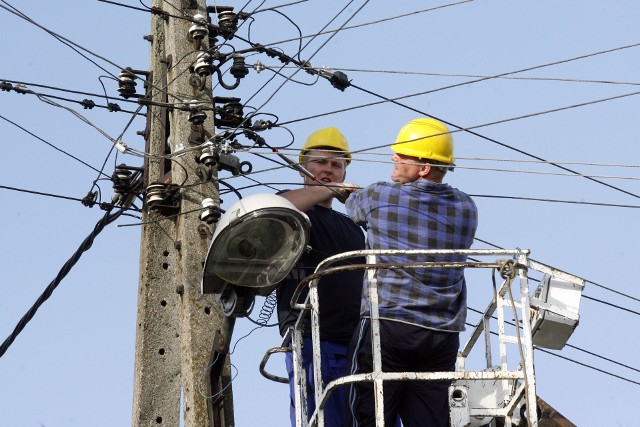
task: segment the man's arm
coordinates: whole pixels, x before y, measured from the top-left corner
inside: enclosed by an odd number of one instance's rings
[[[359,191],[353,191],[345,202],[345,209],[348,216],[357,224],[366,228],[367,220],[367,213],[369,210],[369,201],[367,195],[371,188],[371,185]]]
[[[332,203],[332,199],[336,198],[343,203],[350,194],[360,188],[356,184],[334,183],[327,183],[326,186],[321,185],[305,187],[300,189],[292,190],[279,194],[288,200],[298,209],[304,212],[316,205],[319,205],[330,208]]]

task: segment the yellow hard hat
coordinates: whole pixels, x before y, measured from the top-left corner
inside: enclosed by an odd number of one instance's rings
[[[345,152],[345,156],[347,165],[351,162],[351,155],[347,152],[349,152],[348,142],[342,133],[336,127],[326,127],[328,128],[321,129],[313,133],[309,136],[300,152],[299,162],[303,164],[304,157],[307,151],[317,149],[325,149]]]
[[[416,157],[423,159],[429,159],[449,164],[454,164],[453,147],[453,139],[448,129],[444,124],[437,120],[429,118],[419,118],[411,121],[402,127],[396,139],[395,144],[391,146],[392,150],[399,154]]]

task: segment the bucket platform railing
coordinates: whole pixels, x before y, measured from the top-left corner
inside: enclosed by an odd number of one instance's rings
[[[451,427],[484,426],[499,418],[506,427],[525,425],[532,427],[538,426],[537,398],[533,352],[534,347],[561,348],[577,325],[579,304],[585,280],[529,259],[529,250],[367,250],[348,252],[330,257],[319,264],[315,272],[300,283],[292,299],[292,307],[301,311],[298,320],[283,339],[281,346],[267,351],[260,366],[261,373],[268,379],[288,384],[288,379],[270,374],[265,369],[269,357],[276,352],[293,351],[296,420],[299,427],[324,426],[324,407],[330,394],[337,388],[358,382],[373,382],[374,389],[377,426],[384,427],[383,382],[388,381],[415,381],[452,380],[449,390],[450,422]],[[442,268],[492,269],[493,287],[489,304],[480,321],[471,331],[470,336],[459,352],[455,372],[382,372],[377,283],[375,272],[380,269]],[[315,394],[316,408],[313,414],[307,414],[307,385],[301,359],[302,341],[302,324],[309,311],[311,320],[314,378],[321,378],[318,282],[322,276],[340,271],[366,269],[369,298],[371,305],[371,323],[373,366],[372,372],[346,376],[325,384],[315,380]],[[480,340],[484,336],[486,370],[466,371],[466,364],[472,349]],[[387,261],[397,255],[426,257],[442,259],[467,259],[467,261],[432,261],[406,263],[378,262],[381,256]],[[490,322],[497,317],[499,364],[493,366]],[[534,295],[530,296],[529,271],[541,272],[545,276]],[[367,264],[333,265],[366,255]],[[509,346],[515,346],[519,360],[517,364],[509,364]],[[303,290],[308,287],[309,291],[304,303],[298,302]],[[490,258],[492,261],[468,261],[472,257]],[[519,293],[515,296],[511,286],[519,282]],[[502,282],[498,286],[494,277],[497,271]],[[510,323],[506,316],[512,316],[515,323]]]

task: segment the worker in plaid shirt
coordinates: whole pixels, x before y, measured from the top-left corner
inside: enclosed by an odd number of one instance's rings
[[[437,120],[421,118],[410,122],[402,128],[394,145],[392,182],[379,182],[362,189],[345,184],[342,190],[347,195],[346,211],[355,222],[367,228],[368,249],[470,249],[477,226],[477,212],[475,204],[468,195],[442,182],[446,172],[453,167],[453,140],[446,126]],[[377,271],[382,352],[382,369],[386,372],[432,372],[453,371],[459,346],[459,332],[464,330],[466,315],[466,287],[463,268],[406,268],[402,269],[382,269]],[[389,381],[384,384],[385,425],[393,427],[398,414],[405,427],[449,426],[448,393],[449,381]],[[372,372],[369,290],[364,285],[361,309],[361,321],[352,341],[352,373]],[[375,426],[373,383],[366,382],[353,384],[349,403],[354,426]],[[396,256],[380,256],[378,262],[465,261],[465,256]]]

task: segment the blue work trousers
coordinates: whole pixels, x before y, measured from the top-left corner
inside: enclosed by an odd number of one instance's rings
[[[347,353],[348,345],[321,341],[321,360],[322,380],[324,385],[340,377],[347,375],[348,371]],[[344,427],[346,388],[340,387],[332,392],[324,408],[326,427]],[[302,364],[306,374],[307,390],[307,405],[308,415],[311,416],[315,410],[315,402],[314,389],[315,385],[313,369],[313,355],[312,340],[304,337],[302,352]],[[286,353],[286,367],[289,379],[290,391],[290,412],[291,426],[295,427],[295,408],[294,393],[293,360],[292,353]]]

